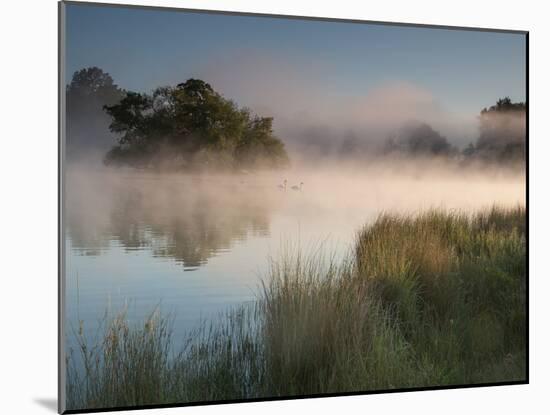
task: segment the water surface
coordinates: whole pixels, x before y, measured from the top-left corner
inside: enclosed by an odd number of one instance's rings
[[[83,171],[68,168],[65,212],[66,234],[66,314],[69,327],[79,327],[79,320],[84,321],[86,333],[91,336],[107,309],[115,313],[127,307],[129,320],[141,321],[157,307],[173,314],[175,337],[179,340],[202,320],[211,320],[229,307],[254,300],[261,278],[265,277],[270,256],[276,258],[282,246],[290,244],[307,252],[320,246],[336,256],[346,254],[352,245],[357,231],[383,211],[412,213],[432,207],[449,209],[472,210],[498,203],[504,205],[525,204],[525,181],[523,175],[467,174],[447,173],[420,175],[401,172],[311,171],[291,171],[277,174],[203,175],[187,175],[126,172]],[[303,191],[292,190],[291,186],[304,181]],[[289,179],[286,190],[279,187],[285,178]],[[70,334],[67,338],[69,347],[75,344]]]

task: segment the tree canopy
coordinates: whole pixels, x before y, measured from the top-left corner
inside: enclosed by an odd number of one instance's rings
[[[177,170],[188,169],[222,169],[272,167],[279,167],[288,164],[288,158],[283,142],[274,136],[271,117],[259,117],[246,108],[240,108],[232,101],[225,98],[214,90],[210,84],[198,79],[191,79],[177,85],[157,88],[150,94],[127,92],[119,103],[105,106],[105,111],[111,118],[110,130],[118,136],[118,143],[106,154],[105,163],[109,165],[124,165],[133,167]]]
[[[411,123],[401,128],[399,132],[388,140],[386,144],[386,153],[399,152],[411,156],[447,156],[452,154],[455,150],[449,143],[447,139],[429,125],[425,123]]]
[[[109,117],[103,110],[103,105],[113,105],[120,101],[124,93],[114,82],[110,75],[98,67],[89,67],[75,72],[70,83],[66,89],[67,120],[67,152],[70,157],[89,156],[92,150],[102,154],[111,147],[114,141],[113,137],[108,134]]]
[[[488,108],[484,108],[480,113],[479,119],[480,123],[480,135],[475,145],[471,145],[465,150],[464,154],[468,156],[487,161],[505,162],[516,161],[524,161],[526,153],[526,104],[521,102],[517,103],[512,102],[509,96],[498,100],[496,104]]]

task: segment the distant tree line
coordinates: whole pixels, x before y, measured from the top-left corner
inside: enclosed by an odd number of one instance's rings
[[[241,169],[266,167],[272,168],[285,166],[290,162],[283,142],[273,134],[272,117],[261,117],[252,113],[248,108],[241,108],[215,91],[208,83],[198,79],[191,79],[177,85],[156,88],[151,94],[120,90],[114,83],[111,77],[98,68],[87,68],[75,73],[67,89],[68,123],[68,136],[73,146],[84,137],[95,143],[103,140],[91,139],[90,135],[105,137],[111,144],[104,158],[105,165],[126,166],[147,169],[179,170],[194,169]],[[89,126],[91,120],[98,120],[97,125]]]
[[[475,143],[471,143],[461,152],[449,143],[448,140],[426,123],[414,123],[401,128],[399,132],[391,136],[386,142],[384,149],[384,154],[402,154],[408,156],[434,156],[459,158],[464,161],[479,161],[489,163],[499,163],[504,164],[524,161],[526,156],[526,103],[513,103],[508,96],[498,100],[496,104],[488,108],[484,108],[480,113],[479,120],[479,137]]]

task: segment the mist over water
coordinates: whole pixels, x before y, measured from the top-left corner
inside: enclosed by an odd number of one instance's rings
[[[174,314],[175,337],[180,338],[202,320],[211,319],[231,306],[254,300],[261,277],[265,276],[269,257],[275,257],[285,244],[308,251],[320,246],[338,256],[348,252],[359,229],[372,221],[382,212],[414,213],[431,207],[469,211],[494,205],[512,206],[525,204],[525,173],[517,170],[478,168],[461,169],[435,160],[400,162],[387,160],[362,165],[334,162],[273,172],[247,172],[240,174],[167,174],[96,168],[92,169],[69,165],[66,173],[66,251],[67,313],[70,325],[78,326],[78,320],[84,320],[91,334],[106,308],[116,312],[127,305],[130,320],[141,320],[157,306]]]

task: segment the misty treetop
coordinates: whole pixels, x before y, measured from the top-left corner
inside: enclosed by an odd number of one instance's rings
[[[67,87],[67,96],[71,101],[70,109],[78,109],[79,106],[85,105],[90,106],[94,104],[94,101],[105,103],[116,103],[121,97],[123,91],[119,89],[110,75],[97,67],[90,67],[74,72],[71,83]]]
[[[386,143],[385,150],[386,153],[393,153],[397,152],[409,156],[448,156],[455,155],[457,151],[447,140],[447,139],[429,125],[422,122],[410,122],[403,126],[397,133],[390,137]]]
[[[506,97],[497,101],[496,105],[483,109],[480,114],[480,135],[475,147],[471,148],[472,154],[487,160],[506,161],[524,160],[526,153],[526,103],[513,103],[509,97]]]
[[[78,158],[82,156],[90,157],[91,153],[95,152],[104,154],[113,144],[113,139],[108,130],[110,119],[103,109],[104,105],[114,105],[121,100],[125,92],[117,86],[111,76],[98,67],[90,67],[74,72],[71,82],[66,86],[66,101],[67,111],[66,115],[67,139],[67,155],[72,158]]]
[[[273,119],[269,117],[261,117],[252,113],[248,108],[240,108],[232,101],[225,98],[214,90],[208,83],[198,79],[191,79],[177,85],[157,88],[150,94],[129,92],[117,104],[105,106],[105,110],[111,118],[110,130],[118,136],[118,143],[106,154],[105,164],[131,167],[176,170],[199,169],[237,169],[268,167],[273,168],[287,165],[289,161],[283,142],[274,135],[272,125]]]

